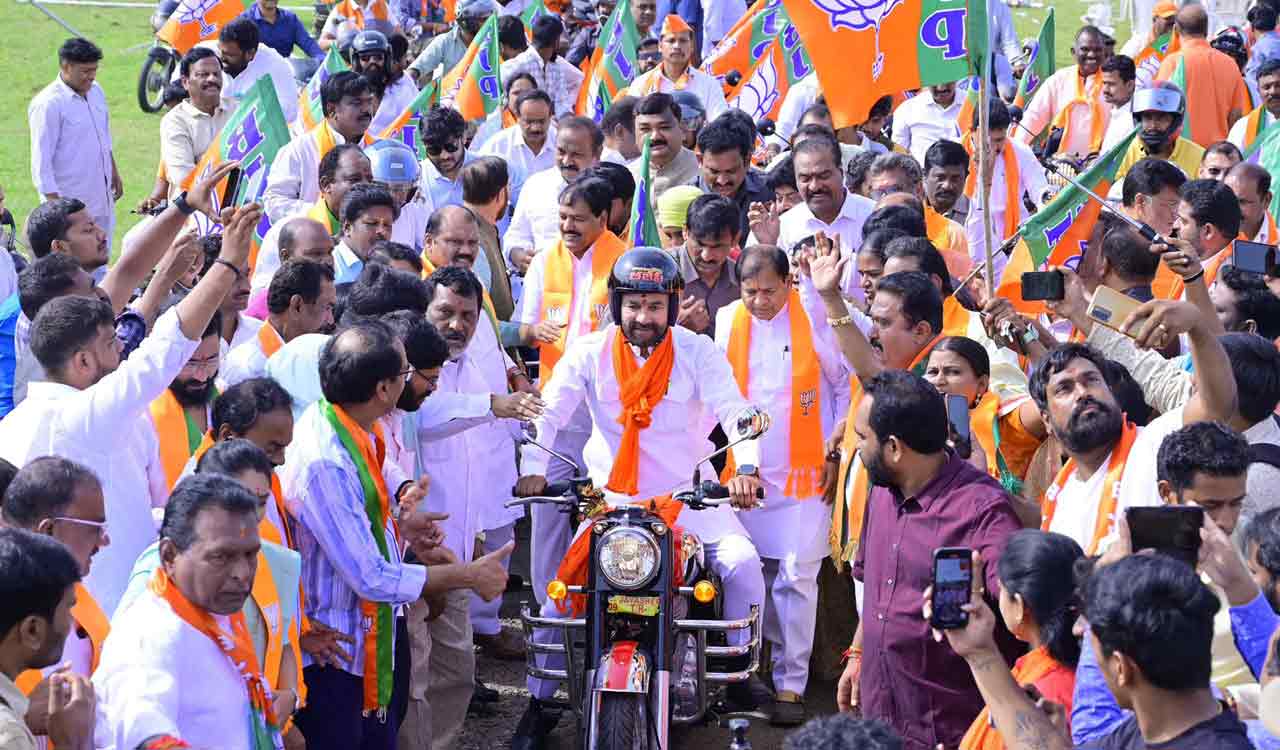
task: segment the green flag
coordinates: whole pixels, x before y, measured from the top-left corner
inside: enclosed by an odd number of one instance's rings
[[[982,75],[985,70],[989,76],[991,47],[991,33],[985,0],[967,0],[964,20],[965,38],[968,43],[967,52],[971,72],[976,75]]]
[[[498,18],[496,14],[489,17],[477,33],[461,60],[440,81],[441,102],[459,111],[467,121],[479,121],[501,107],[500,44],[498,37]]]
[[[639,36],[631,10],[630,0],[621,0],[604,24],[594,53],[589,74],[584,82],[576,110],[599,123],[620,90],[625,89],[638,74],[637,55]]]
[[[338,45],[334,44],[329,49],[323,61],[306,85],[299,93],[298,117],[305,132],[318,125],[324,118],[320,91],[323,84],[333,74],[351,69],[338,53]]]
[[[1014,101],[1014,105],[1025,109],[1038,89],[1055,71],[1055,22],[1054,9],[1051,7],[1039,33],[1037,40],[1032,43],[1026,67],[1018,85]]]
[[[438,85],[433,81],[423,88],[406,108],[378,137],[398,140],[413,148],[419,159],[427,158],[425,147],[423,143],[419,125],[421,118],[438,99]]]
[[[629,236],[633,247],[642,246],[661,247],[661,239],[655,218],[650,166],[650,139],[646,136],[643,143],[640,159],[639,175],[629,225]]]
[[[1265,169],[1272,175],[1280,175],[1280,119],[1265,127],[1245,156],[1245,160],[1257,164]],[[1280,216],[1280,190],[1273,188],[1271,192],[1273,196],[1269,210],[1272,217]],[[1276,238],[1272,237],[1269,241],[1276,242]]]
[[[1187,110],[1184,115],[1181,133],[1179,137],[1192,141],[1197,141],[1192,131],[1193,120],[1189,108],[1189,103],[1185,94],[1187,90],[1186,69],[1186,56],[1180,56],[1173,74],[1168,80],[1176,85],[1183,94],[1183,99],[1187,104]]]
[[[523,12],[520,13],[520,18],[525,28],[527,35],[532,36],[532,24],[537,17],[548,14],[543,0],[532,0]]]

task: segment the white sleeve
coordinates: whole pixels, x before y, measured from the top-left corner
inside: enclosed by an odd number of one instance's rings
[[[126,651],[133,657],[126,663],[110,663],[96,672],[92,681],[99,700],[97,716],[99,723],[105,724],[111,747],[135,748],[149,738],[158,735],[182,736],[177,721],[183,684],[176,677],[181,671],[180,649],[155,647],[155,643],[140,643],[141,633],[133,635],[126,630],[113,632],[110,644],[113,649]]]
[[[541,390],[545,406],[543,414],[534,421],[538,442],[546,446],[552,446],[559,431],[569,424],[578,408],[586,398],[593,381],[593,359],[597,354],[596,348],[599,344],[594,336],[570,344],[564,356],[557,364],[550,380]],[[521,472],[525,475],[546,475],[549,456],[542,449],[532,445],[527,445],[521,448]],[[604,335],[605,346],[611,345],[611,335],[621,335],[619,331]]]
[[[31,135],[31,174],[34,186],[41,197],[50,194],[57,193],[61,195],[61,191],[54,177],[53,160],[60,134],[60,119],[51,98],[39,95],[31,103],[28,112],[29,127]]]
[[[309,207],[307,203],[300,199],[302,192],[302,170],[300,149],[309,134],[303,133],[296,136],[290,144],[278,152],[269,174],[263,197],[264,209],[271,221],[275,222],[292,214],[305,212]]]
[[[754,406],[742,396],[725,353],[712,341],[706,337],[694,334],[690,336],[689,348],[695,362],[694,370],[701,378],[696,382],[700,400],[713,411],[726,434],[732,440],[737,431],[737,418],[744,410]],[[759,465],[759,442],[751,439],[734,448],[736,461],[740,464]]]
[[[902,112],[902,108],[910,106],[911,100],[909,99],[898,107],[898,111],[892,121],[891,140],[895,145],[900,147],[905,151],[910,152],[911,140],[911,134],[907,117],[905,116],[910,112]],[[916,96],[924,96],[929,94],[922,91]]]
[[[514,322],[529,325],[536,325],[539,321],[542,305],[546,257],[545,252],[534,256],[526,272],[520,300],[520,305],[513,318]]]
[[[539,248],[534,247],[534,239],[530,206],[536,199],[531,193],[522,190],[510,223],[502,241],[504,257],[510,264],[510,249],[517,248],[532,250],[536,251]]]

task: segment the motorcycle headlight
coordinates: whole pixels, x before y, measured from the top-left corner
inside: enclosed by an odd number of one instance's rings
[[[649,532],[631,527],[618,527],[605,533],[598,543],[600,569],[606,580],[611,586],[621,589],[637,589],[652,581],[657,575],[660,553],[657,543]]]

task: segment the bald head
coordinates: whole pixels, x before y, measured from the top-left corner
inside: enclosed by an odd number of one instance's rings
[[[344,406],[367,404],[376,401],[389,413],[398,400],[404,382],[401,374],[407,365],[403,346],[384,323],[373,320],[359,323],[345,329],[330,339],[321,351],[319,371],[323,395],[331,403]]]
[[[1178,10],[1175,20],[1177,28],[1181,34],[1187,37],[1206,38],[1208,33],[1208,16],[1204,7],[1198,3],[1188,3]]]
[[[325,225],[309,217],[298,217],[285,222],[281,227],[278,237],[278,244],[281,263],[296,257],[323,263],[332,266],[333,239]]]
[[[457,266],[468,269],[472,268],[481,249],[479,223],[474,212],[463,206],[449,205],[438,209],[431,215],[425,231],[426,251],[430,260],[436,267]]]
[[[1235,165],[1227,174],[1226,183],[1228,187],[1234,189],[1233,185],[1246,182],[1261,194],[1269,192],[1272,178],[1269,172],[1258,164],[1249,162],[1242,162]]]

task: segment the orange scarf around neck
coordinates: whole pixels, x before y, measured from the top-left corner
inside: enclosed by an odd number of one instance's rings
[[[256,336],[258,342],[264,355],[268,359],[283,347],[284,341],[279,333],[275,329],[269,322],[261,326]]]
[[[1071,110],[1077,106],[1084,105],[1089,107],[1090,126],[1089,153],[1099,153],[1106,128],[1106,118],[1101,103],[1102,78],[1100,72],[1096,72],[1088,82],[1080,75],[1077,68],[1075,77],[1076,91],[1074,98],[1061,109],[1054,118],[1051,126],[1063,129],[1062,144],[1068,143],[1071,135]]]
[[[638,366],[635,355],[620,329],[614,332],[612,362],[615,377],[619,385],[622,411],[617,420],[623,427],[622,437],[606,487],[610,491],[625,495],[634,495],[638,492],[639,450],[640,431],[648,428],[652,420],[652,412],[666,394],[674,363],[674,331],[670,329],[642,366]]]
[[[551,320],[564,326],[557,342],[538,344],[540,357],[539,380],[544,385],[550,381],[554,368],[566,350],[574,307],[574,266],[578,261],[564,245],[561,238],[548,251],[544,274],[541,307],[538,320]],[[606,322],[609,305],[608,279],[616,260],[629,248],[610,230],[605,230],[591,248],[591,282],[588,308],[591,330],[598,330],[602,322]]]
[[[1003,238],[1011,237],[1017,230],[1021,219],[1021,195],[1020,174],[1017,156],[1011,143],[1006,141],[1001,156],[1003,165],[1005,189],[1005,201]],[[967,138],[966,146],[970,147],[971,161],[965,188],[965,196],[973,202],[975,198],[979,174],[976,148],[972,147],[971,133]]]
[[[82,582],[77,582],[75,586],[76,602],[69,610],[75,625],[89,639],[91,651],[90,672],[86,677],[92,676],[100,661],[102,646],[110,630],[109,620],[101,608]],[[14,683],[24,695],[29,695],[44,677],[41,670],[32,669],[20,673]]]
[[[818,493],[824,464],[820,410],[820,391],[821,367],[814,347],[809,319],[802,306],[798,292],[793,289],[788,300],[791,383],[789,472],[784,493],[788,498],[809,499]],[[727,350],[727,356],[740,392],[749,399],[749,366],[752,317],[745,306],[740,304],[734,314]]]
[[[1119,487],[1129,453],[1138,434],[1138,427],[1126,419],[1120,439],[1113,449],[1107,466],[1102,469],[1106,472],[1101,490],[1101,496],[1092,537],[1086,549],[1087,556],[1100,553],[1099,544],[1115,530]],[[1072,457],[1062,468],[1052,484],[1045,492],[1041,503],[1043,531],[1049,531],[1058,503],[1058,495],[1077,468],[1076,460]]]
[[[1063,666],[1050,656],[1046,646],[1040,646],[1018,659],[1012,671],[1012,676],[1017,684],[1024,687],[1032,685],[1053,671]],[[1005,746],[1001,735],[992,722],[989,709],[984,707],[962,739],[960,745],[960,750],[1002,750]]]
[[[187,415],[184,408],[177,400],[170,389],[166,388],[162,394],[150,403],[149,411],[158,440],[160,462],[168,489],[172,490],[181,477],[188,461],[194,453],[193,443],[198,447],[202,440],[198,427]]]

